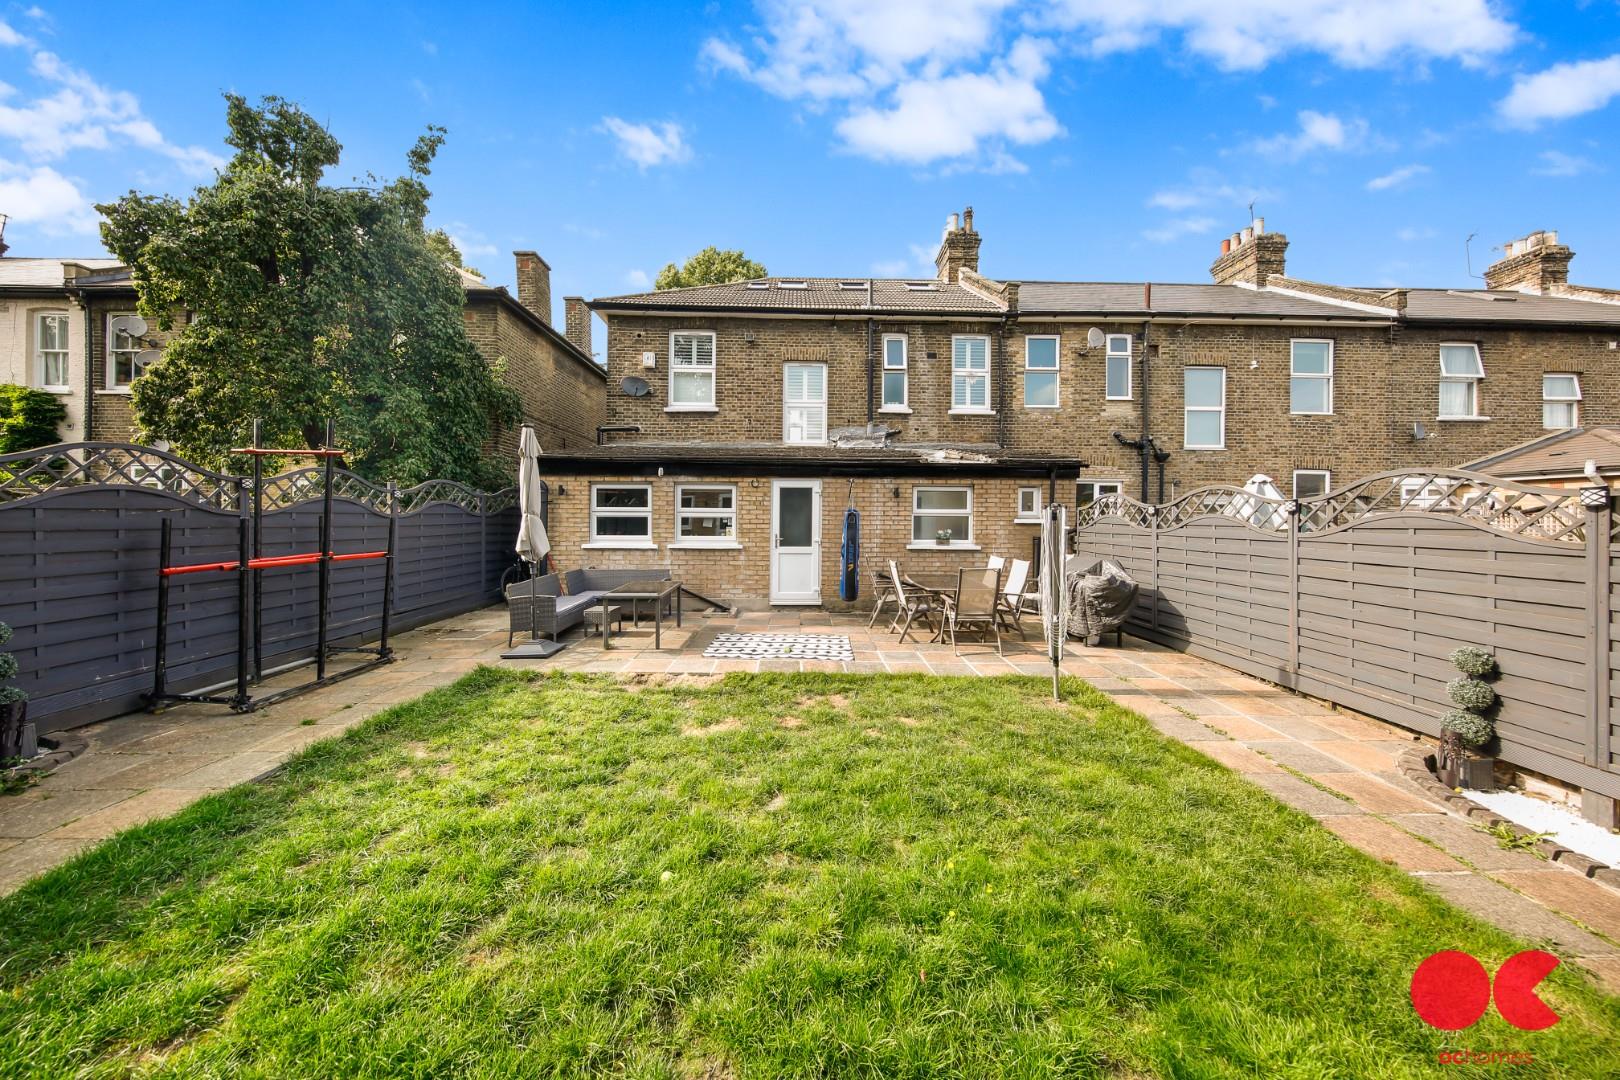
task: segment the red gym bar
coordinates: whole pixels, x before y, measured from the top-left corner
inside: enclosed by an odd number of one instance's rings
[[[313,564],[322,558],[319,552],[250,558],[246,567],[250,570],[271,569],[281,567]],[[205,563],[165,567],[160,570],[161,575],[166,577],[193,573],[235,571],[242,565],[236,561],[228,562]],[[366,552],[348,553],[327,553],[330,562],[348,562],[389,557],[389,552],[384,550]]]

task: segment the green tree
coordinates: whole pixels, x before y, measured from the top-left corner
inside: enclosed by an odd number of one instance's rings
[[[655,288],[660,290],[674,288],[726,283],[765,277],[768,273],[763,265],[747,258],[741,250],[719,250],[711,245],[693,255],[680,266],[670,262],[661,270],[655,281]]]
[[[462,269],[480,278],[484,276],[480,270],[465,263],[461,252],[450,235],[443,229],[434,229],[426,234],[426,241],[430,249],[450,266]]]
[[[0,454],[27,450],[59,442],[59,426],[66,417],[65,407],[57,395],[31,388],[12,384],[0,384]]]
[[[335,418],[350,469],[408,484],[439,476],[483,485],[508,483],[510,471],[485,457],[482,448],[496,425],[517,419],[517,401],[467,338],[462,316],[464,297],[457,275],[423,229],[429,194],[425,181],[445,131],[430,127],[407,154],[407,175],[386,183],[371,175],[352,187],[323,183],[327,170],[338,163],[341,145],[299,106],[272,96],[252,107],[240,96],[226,95],[228,140],[237,153],[211,184],[197,189],[188,201],[133,192],[99,208],[107,248],[131,267],[142,315],[173,334],[161,358],[133,386],[133,405],[142,437],[167,439],[182,455],[215,468],[240,468],[227,451],[245,440],[253,417],[262,417],[269,445],[319,447],[326,417]]]

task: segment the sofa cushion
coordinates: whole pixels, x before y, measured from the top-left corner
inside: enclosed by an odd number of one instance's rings
[[[602,594],[603,590],[589,590],[576,594],[572,594],[558,598],[556,608],[558,616],[579,612],[596,601]]]

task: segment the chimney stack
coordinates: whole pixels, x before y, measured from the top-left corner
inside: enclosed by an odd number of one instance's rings
[[[576,296],[564,297],[565,311],[565,337],[587,357],[592,356],[590,316],[589,310],[583,298]]]
[[[960,222],[957,213],[949,215],[936,260],[939,280],[947,282],[958,282],[961,269],[966,269],[977,273],[980,236],[973,229],[973,210],[968,206],[961,215]]]
[[[514,255],[516,260],[516,277],[518,301],[548,325],[552,324],[550,266],[535,251],[515,251]]]
[[[1506,290],[1545,295],[1568,283],[1568,269],[1574,254],[1570,248],[1559,243],[1557,231],[1541,230],[1503,244],[1503,256],[1484,271],[1487,289]]]
[[[4,240],[4,233],[5,227],[9,219],[8,215],[0,214],[0,257],[3,257],[9,249],[9,245]]]
[[[1211,267],[1211,275],[1216,284],[1245,284],[1263,287],[1271,276],[1285,276],[1285,255],[1288,242],[1285,234],[1265,232],[1264,218],[1257,218],[1252,224],[1222,241],[1220,254]]]

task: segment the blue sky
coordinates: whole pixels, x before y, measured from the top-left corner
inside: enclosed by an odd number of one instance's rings
[[[432,178],[434,223],[446,227],[493,283],[511,282],[513,248],[538,249],[553,266],[555,294],[604,295],[641,288],[660,268],[707,244],[741,247],[777,274],[923,274],[947,212],[974,205],[985,274],[1030,279],[1202,281],[1222,237],[1249,222],[1248,204],[1291,239],[1291,274],[1358,284],[1467,285],[1466,236],[1476,274],[1503,240],[1552,227],[1576,250],[1575,280],[1619,286],[1620,4],[1424,0],[1075,0],[1039,5],[999,0],[828,0],[705,5],[400,5],[375,16],[352,5],[283,3],[272,17],[227,4],[176,4],[132,22],[83,5],[0,4],[0,205],[13,255],[97,254],[92,204],[132,188],[183,194],[224,157],[222,91],[288,96],[327,123],[346,147],[340,178],[371,171],[393,175],[424,124],[443,124],[451,134]]]

